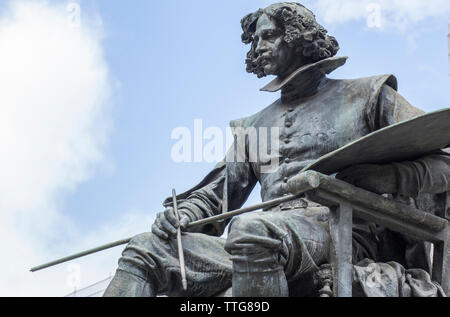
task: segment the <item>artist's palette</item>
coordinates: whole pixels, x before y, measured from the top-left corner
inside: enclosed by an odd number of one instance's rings
[[[416,159],[433,151],[450,147],[450,108],[427,114],[383,128],[322,157],[304,168],[302,172],[309,170],[314,170],[329,175],[339,172],[348,167],[360,164],[380,164],[392,162],[398,162]]]

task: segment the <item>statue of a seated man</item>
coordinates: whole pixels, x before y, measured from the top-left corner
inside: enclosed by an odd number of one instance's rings
[[[265,161],[221,162],[199,185],[178,197],[181,220],[177,221],[168,199],[165,203],[167,210],[159,214],[152,228],[152,232],[136,236],[125,249],[115,276],[104,296],[155,296],[161,294],[172,296],[215,296],[232,287],[233,296],[257,297],[261,296],[318,295],[312,276],[320,266],[329,262],[330,236],[327,221],[328,209],[313,202],[302,199],[261,212],[236,217],[230,222],[227,239],[221,237],[228,223],[224,222],[202,227],[195,232],[184,232],[182,237],[188,284],[187,292],[182,290],[175,230],[180,226],[185,229],[188,223],[222,213],[224,196],[228,197],[226,204],[229,210],[235,210],[243,205],[257,182],[261,184],[262,201],[266,201],[288,195],[287,182],[307,165],[322,156],[383,127],[424,114],[398,94],[396,78],[392,74],[351,80],[331,80],[326,75],[344,64],[346,59],[334,57],[339,49],[338,42],[317,22],[313,13],[301,5],[289,2],[275,4],[248,15],[242,19],[243,42],[252,46],[247,56],[247,71],[262,77],[273,74],[277,78],[263,89],[269,91],[281,91],[281,98],[255,115],[231,122],[231,127],[278,127],[280,132],[279,167],[270,173],[262,172]],[[378,165],[362,165],[343,171],[337,177],[364,189],[380,194],[391,194],[414,198],[416,203],[431,212],[444,192],[450,191],[450,156],[444,152],[436,152],[415,161]],[[377,262],[393,261],[406,268],[420,269],[430,272],[426,244],[363,221],[355,221],[353,231],[353,263],[367,259]],[[224,195],[224,181],[228,192]]]

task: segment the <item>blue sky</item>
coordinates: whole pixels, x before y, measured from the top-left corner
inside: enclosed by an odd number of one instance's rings
[[[92,155],[86,160],[90,162],[71,182],[64,183],[71,170],[64,170],[63,181],[48,185],[51,190],[47,204],[54,212],[42,229],[50,233],[39,235],[35,242],[44,250],[52,250],[22,262],[51,260],[49,257],[63,256],[87,247],[123,238],[125,234],[136,234],[149,229],[156,212],[162,211],[162,202],[175,187],[179,193],[198,183],[213,167],[214,163],[173,163],[170,153],[175,141],[171,139],[172,129],[181,126],[193,129],[194,119],[202,119],[204,127],[214,126],[225,129],[231,120],[254,114],[277,99],[278,95],[259,91],[271,78],[259,79],[245,72],[244,58],[249,48],[241,43],[240,18],[272,2],[265,0],[221,1],[193,0],[189,1],[173,0],[162,1],[144,0],[123,1],[115,0],[79,0],[81,24],[87,35],[86,54],[92,53],[92,63],[99,72],[84,78],[82,68],[69,69],[77,86],[81,80],[87,82],[100,73],[108,78],[99,76],[100,88],[110,92],[98,96],[93,92],[77,91],[73,100],[74,108],[79,109],[77,103],[92,95],[93,103],[107,95],[107,99],[98,108],[99,114],[83,136],[94,143]],[[394,74],[399,79],[399,92],[414,105],[428,111],[450,107],[450,71],[447,35],[450,12],[448,1],[390,1],[318,0],[303,3],[315,11],[317,18],[341,44],[340,56],[350,56],[347,64],[332,74],[331,78],[356,78],[388,73]],[[106,255],[98,255],[108,267],[98,269],[82,281],[84,285],[113,272],[120,249]],[[382,18],[379,27],[368,27],[366,6],[371,3],[380,4]],[[42,2],[46,10],[52,8],[51,14],[65,18],[67,0]],[[69,291],[59,279],[51,284],[48,294],[61,294]],[[35,82],[50,91],[47,97],[51,100],[58,90],[47,85],[45,78],[48,73]],[[9,1],[1,1],[0,7],[0,31],[9,7]],[[53,274],[64,280],[64,273],[50,272],[32,279],[41,284]],[[43,47],[52,40],[42,33],[34,48]],[[43,210],[38,203],[30,207],[37,217],[43,216]],[[23,284],[13,294],[34,294]],[[259,202],[258,187],[248,202]],[[28,163],[31,170],[38,171],[41,167],[35,161]],[[65,225],[52,232],[53,227],[62,217]],[[42,127],[51,123],[51,111],[43,120]],[[11,217],[13,223],[19,223],[28,216]],[[78,61],[81,55],[68,52],[70,58]],[[5,291],[8,284],[0,279],[0,289]],[[64,117],[68,125],[79,117]],[[11,55],[20,64],[20,57],[13,50]],[[0,212],[6,197],[0,194]],[[31,49],[21,52],[28,57],[33,55]],[[84,270],[98,262],[85,262]],[[19,79],[34,76],[25,72]],[[49,142],[48,156],[54,150]],[[22,0],[25,6],[35,1]],[[20,200],[27,201],[29,191]],[[34,20],[44,23],[40,15]]]

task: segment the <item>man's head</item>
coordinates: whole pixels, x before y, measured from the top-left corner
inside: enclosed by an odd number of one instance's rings
[[[283,77],[303,65],[315,62],[334,56],[339,49],[338,43],[334,37],[327,35],[327,31],[320,25],[316,21],[313,13],[300,4],[291,2],[284,2],[275,4],[245,16],[241,21],[243,31],[242,40],[245,44],[251,44],[251,48],[247,55],[246,63],[248,72],[254,73],[260,78],[269,75],[274,75]]]

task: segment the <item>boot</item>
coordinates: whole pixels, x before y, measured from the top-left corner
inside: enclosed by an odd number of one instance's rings
[[[288,297],[289,295],[288,283],[282,267],[280,268],[262,272],[253,270],[244,272],[238,269],[234,269],[232,280],[232,291],[233,297]]]
[[[131,274],[121,270],[117,270],[115,275],[105,292],[103,296],[106,297],[155,297],[156,295],[152,285],[146,280],[133,274]]]

